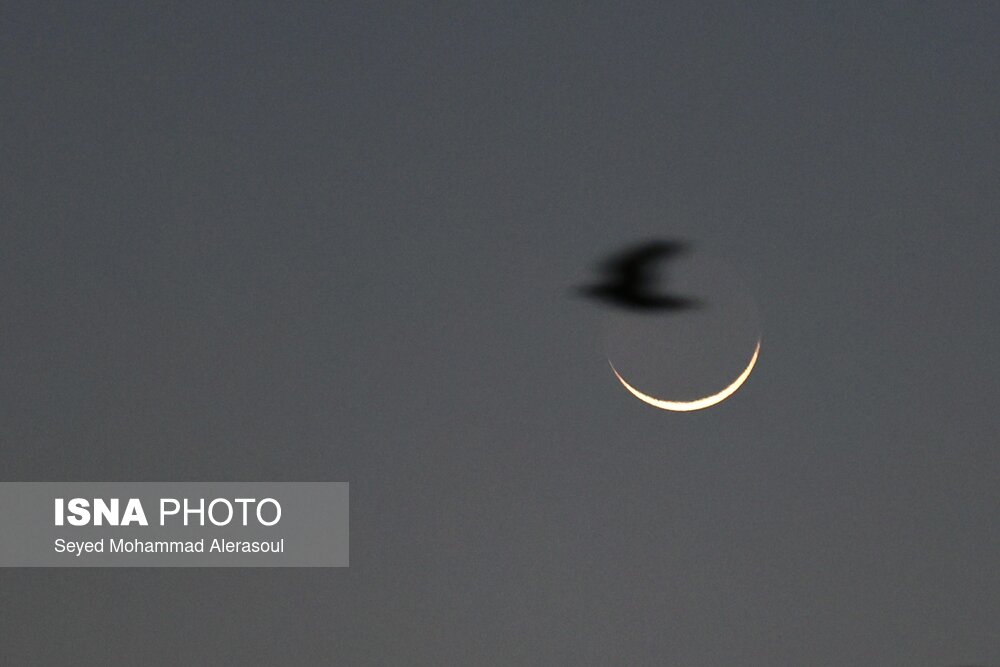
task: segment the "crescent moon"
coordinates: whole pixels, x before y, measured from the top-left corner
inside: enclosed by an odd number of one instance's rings
[[[669,401],[656,398],[640,391],[629,384],[621,375],[609,359],[609,364],[617,378],[630,393],[640,400],[650,405],[664,410],[684,412],[698,410],[710,407],[721,402],[736,392],[749,377],[757,361],[762,341],[758,340],[754,351],[748,365],[738,377],[729,385],[715,394],[702,398],[690,401]]]

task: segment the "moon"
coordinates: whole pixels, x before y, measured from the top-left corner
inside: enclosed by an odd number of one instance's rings
[[[752,356],[747,366],[739,376],[729,385],[717,393],[701,398],[689,401],[670,401],[656,398],[640,391],[629,384],[621,375],[609,359],[609,365],[619,381],[630,393],[640,400],[654,407],[664,410],[682,412],[695,411],[713,406],[723,401],[736,392],[744,383],[750,375],[757,361],[761,345],[760,339],[758,339]]]

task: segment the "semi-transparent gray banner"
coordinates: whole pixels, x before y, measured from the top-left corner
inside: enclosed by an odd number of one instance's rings
[[[0,567],[347,567],[349,559],[349,485],[345,482],[261,483],[215,482],[0,482]]]

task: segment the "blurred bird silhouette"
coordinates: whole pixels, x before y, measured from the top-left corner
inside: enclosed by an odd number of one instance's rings
[[[689,245],[681,241],[649,241],[627,249],[613,256],[600,265],[606,280],[602,283],[581,288],[580,292],[587,296],[621,307],[636,310],[669,310],[676,311],[696,308],[701,305],[698,300],[656,292],[657,275],[656,264],[687,252]]]

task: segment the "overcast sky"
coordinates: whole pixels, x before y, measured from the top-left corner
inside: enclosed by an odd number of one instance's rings
[[[7,570],[0,572],[0,654],[13,664],[662,665],[939,666],[1000,663],[1000,535],[998,206],[1000,6],[992,3],[876,4],[478,3],[120,4],[9,2],[0,12],[0,313],[0,478],[13,481],[350,481],[351,568],[322,570]],[[743,389],[718,407],[688,415],[657,411],[626,394],[606,365],[608,311],[569,292],[594,278],[593,263],[613,250],[649,238],[688,238],[739,275],[764,331],[760,362]]]

